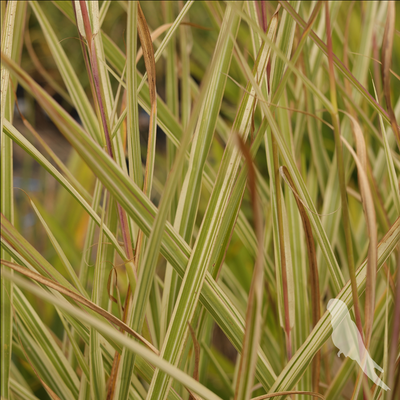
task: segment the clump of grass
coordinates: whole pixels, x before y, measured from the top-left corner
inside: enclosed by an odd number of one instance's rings
[[[392,2],[182,2],[62,2],[2,2],[1,137],[1,394],[5,399],[192,399],[341,398],[396,399],[399,395],[400,274],[399,99],[398,7]],[[371,356],[385,371],[379,377],[392,389],[387,392],[371,382],[351,358],[338,359],[330,337],[332,330],[327,304],[330,298],[340,299],[348,306]]]

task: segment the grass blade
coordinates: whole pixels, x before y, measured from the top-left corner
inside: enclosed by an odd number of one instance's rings
[[[254,382],[257,352],[260,340],[262,326],[261,321],[264,279],[263,268],[263,242],[264,242],[261,210],[256,188],[256,176],[252,158],[250,153],[240,136],[238,135],[239,146],[243,154],[246,161],[249,177],[248,181],[252,205],[254,222],[258,245],[257,257],[254,268],[247,306],[246,315],[246,326],[242,350],[238,375],[238,379],[236,384],[235,399],[250,399],[253,389]]]
[[[375,305],[376,272],[377,268],[377,246],[378,242],[377,235],[376,216],[373,202],[372,195],[367,176],[367,158],[365,141],[360,127],[356,119],[348,115],[352,121],[353,133],[356,144],[358,157],[354,157],[355,153],[349,147],[349,145],[345,139],[341,138],[342,142],[346,145],[355,160],[357,167],[359,176],[362,201],[367,227],[369,239],[369,244],[367,268],[366,297],[365,302],[365,340],[366,346],[369,346],[372,330]]]
[[[12,88],[10,84],[10,77],[9,70],[2,65],[1,68],[1,100],[0,131],[1,185],[0,189],[1,195],[1,201],[0,210],[10,221],[14,222],[13,195],[13,152],[11,139],[4,134],[3,130],[3,126],[6,120],[12,121],[13,117],[13,106],[14,102]],[[0,395],[5,398],[9,398],[9,381],[12,346],[12,309],[13,287],[11,282],[3,280],[3,273],[6,268],[1,265],[1,291],[0,322],[1,326],[0,343],[0,354],[1,358],[0,371]],[[21,23],[15,18],[21,14],[17,12],[17,8],[22,9],[16,1],[9,1],[1,14],[2,21],[1,28],[1,48],[7,56],[15,58],[15,47],[19,45],[14,40],[14,30],[20,28],[22,31]],[[11,261],[11,258],[2,248],[0,252],[1,257]]]
[[[400,149],[400,132],[392,106],[390,92],[390,70],[392,55],[393,44],[395,29],[395,17],[396,13],[395,8],[395,2],[388,2],[387,7],[387,16],[384,33],[382,47],[382,76],[384,91],[385,98],[391,125],[396,138],[399,149]]]

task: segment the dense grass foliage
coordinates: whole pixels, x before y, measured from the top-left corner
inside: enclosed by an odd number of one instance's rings
[[[400,398],[400,188],[400,96],[400,7],[395,2],[195,1],[1,1],[1,399],[123,400],[157,399],[355,399],[392,400]],[[374,372],[391,390],[370,380],[350,354],[340,355],[332,340],[330,299],[347,306],[363,343],[349,336],[356,349],[365,347],[382,372]]]

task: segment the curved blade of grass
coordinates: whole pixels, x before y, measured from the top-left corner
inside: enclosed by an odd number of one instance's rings
[[[29,270],[13,263],[8,263],[9,267],[37,282],[43,283],[46,287],[54,289],[57,292],[67,296],[91,310],[93,316],[101,315],[115,326],[139,339],[156,354],[159,352],[146,340],[131,329],[120,320],[113,315],[108,313],[97,305],[76,293],[69,290],[64,287],[63,286]],[[144,376],[147,381],[150,382],[153,371],[150,365],[143,361],[140,357],[138,360],[138,365],[141,376]],[[78,329],[79,325],[74,324],[74,319],[70,319],[69,315],[66,315],[67,318],[77,331],[86,344],[89,344],[89,330],[83,325],[80,327],[83,329]],[[104,347],[103,342],[101,344],[104,357],[109,350],[105,347]],[[110,369],[111,366],[112,357],[108,364]],[[174,393],[173,391],[169,393],[174,399]],[[112,346],[116,346],[114,342]],[[109,369],[106,369],[108,374]]]
[[[14,260],[20,264],[18,265],[24,265],[26,270],[34,271],[36,269],[18,253],[5,241],[1,241],[1,245],[4,250],[12,256]],[[67,315],[66,317],[68,321],[80,336],[84,339],[85,343],[89,344],[89,335],[88,331],[81,321],[77,321],[71,318]],[[110,344],[106,343],[109,347],[112,346],[117,349],[120,350],[120,349],[112,340],[108,338]],[[51,289],[49,289],[53,294],[57,296],[61,296],[58,292]],[[2,263],[9,263],[8,261],[2,260]],[[71,293],[77,293],[73,290],[71,290]],[[6,264],[12,267],[12,264]],[[35,262],[35,268],[37,265]],[[102,342],[103,347],[104,342]]]
[[[359,176],[359,183],[362,199],[362,203],[366,221],[369,240],[369,244],[367,268],[365,307],[365,340],[366,348],[368,348],[370,342],[372,330],[375,305],[375,293],[377,266],[377,247],[378,241],[377,236],[376,215],[372,195],[367,176],[367,156],[364,138],[360,127],[356,119],[347,113],[345,114],[351,119],[353,128],[353,135],[356,143],[357,151],[357,158],[353,150],[345,139],[341,137],[342,142],[346,145],[353,157],[356,163]]]
[[[182,127],[179,123],[176,118],[168,109],[162,99],[158,95],[157,99],[158,119],[158,123],[168,137],[176,147],[179,147],[179,141],[182,134]],[[109,61],[117,70],[121,74],[125,64],[125,56],[106,34],[102,33],[106,54]],[[151,106],[148,86],[146,82],[140,90],[139,97],[139,104],[143,107],[146,112],[150,113]],[[198,88],[192,86],[195,85],[193,79],[190,79],[191,84],[191,89],[195,91],[195,96],[197,96]],[[221,117],[218,117],[217,128],[221,124],[223,124]],[[138,71],[138,79],[143,78]],[[211,180],[206,174],[207,179],[211,182]]]
[[[77,294],[77,290],[50,264],[48,263],[46,259],[31,246],[6,219],[2,215],[1,244],[2,248],[16,260],[21,264],[25,265],[29,269],[34,272],[39,271],[45,276],[49,276],[61,284],[72,293]],[[2,260],[3,263],[8,263],[8,261]],[[76,324],[74,326],[76,329]]]
[[[362,109],[359,104],[355,103],[352,97],[347,94],[343,86],[337,80],[336,84],[340,92],[346,99],[349,103],[356,111],[358,116],[361,118],[371,131],[375,137],[380,143],[384,147],[382,136],[381,135],[371,120],[371,119]],[[394,162],[397,168],[400,168],[400,164],[399,157],[400,159],[398,152],[393,149],[390,149],[392,156]],[[397,107],[400,104],[400,103],[397,103]]]
[[[5,275],[7,279],[12,279],[18,286],[27,290],[39,297],[45,299],[59,308],[79,319],[84,319],[89,324],[95,328],[103,335],[111,337],[123,347],[139,355],[155,366],[170,374],[171,376],[202,397],[212,400],[221,400],[221,398],[189,376],[161,358],[135,341],[127,337],[121,333],[93,317],[88,315],[76,307],[63,300],[59,299],[36,286],[19,277],[8,274]]]
[[[166,23],[160,26],[151,33],[151,39],[153,43],[154,43],[156,39],[166,31],[172,27],[173,23]],[[137,52],[136,59],[136,63],[138,63],[138,62],[143,55],[143,48],[142,50],[141,46]],[[181,25],[186,25],[195,26],[201,28],[195,24],[186,23],[181,21]]]
[[[14,334],[22,348],[23,352],[21,358],[26,360],[31,366],[35,374],[49,395],[54,400],[75,400],[76,396],[71,391],[50,360],[46,352],[38,345],[36,341],[29,333],[20,319],[16,318],[14,326]],[[77,388],[75,388],[75,392],[77,395]]]
[[[1,260],[1,263],[33,280],[57,291],[62,294],[67,296],[88,308],[104,318],[114,325],[129,333],[143,343],[156,354],[159,354],[158,350],[145,339],[123,322],[112,314],[103,309],[95,303],[77,293],[54,281],[41,275],[22,267],[17,264]]]

